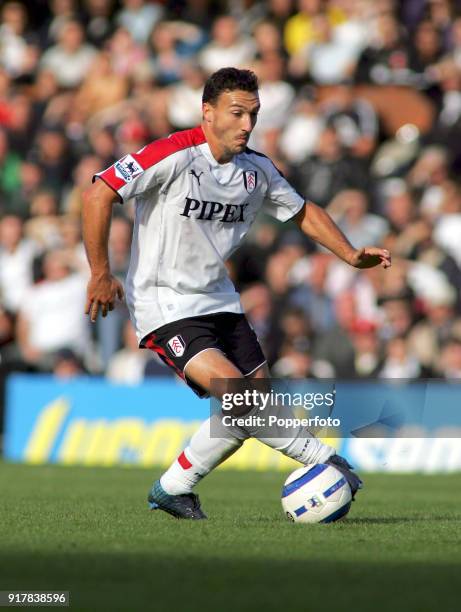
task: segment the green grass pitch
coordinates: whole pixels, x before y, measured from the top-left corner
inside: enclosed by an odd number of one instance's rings
[[[104,610],[204,612],[251,611],[334,611],[375,612],[379,611],[432,612],[437,609],[460,610],[461,552],[461,476],[369,475],[346,521],[329,525],[293,525],[282,514],[279,497],[284,474],[219,471],[209,477],[197,488],[210,521],[181,523],[160,512],[147,511],[146,492],[158,470],[39,467],[0,464],[0,590],[71,590],[71,610]]]

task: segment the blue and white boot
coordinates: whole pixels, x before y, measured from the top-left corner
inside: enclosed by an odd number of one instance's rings
[[[165,492],[161,485],[159,480],[154,482],[148,496],[148,502],[151,510],[161,509],[178,519],[189,519],[196,520],[207,519],[207,517],[203,512],[200,505],[200,501],[198,495],[191,493],[176,495],[171,495]]]

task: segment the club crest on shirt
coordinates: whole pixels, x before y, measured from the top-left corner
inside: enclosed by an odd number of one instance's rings
[[[257,172],[255,171],[244,171],[243,174],[243,179],[245,188],[250,195],[255,189],[257,185]]]
[[[172,354],[176,357],[181,357],[185,351],[186,345],[181,335],[176,335],[170,339],[167,343],[168,347]]]
[[[114,164],[116,177],[123,179],[127,183],[132,181],[135,177],[144,172],[143,168],[139,164],[131,155],[127,155]]]

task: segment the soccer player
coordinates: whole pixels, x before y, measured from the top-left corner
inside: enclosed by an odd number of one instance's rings
[[[300,196],[266,156],[246,147],[260,108],[257,78],[251,71],[225,67],[210,76],[203,89],[202,125],[150,143],[138,152],[126,155],[109,168],[99,173],[85,194],[83,209],[83,234],[92,276],[88,285],[86,312],[94,323],[100,311],[103,318],[125,294],[122,285],[111,273],[108,256],[108,238],[113,202],[137,198],[130,267],[126,281],[126,298],[140,346],[153,350],[201,397],[209,396],[213,379],[255,379],[270,378],[266,361],[256,336],[243,313],[239,297],[226,271],[225,261],[241,242],[260,209],[284,223],[293,217],[302,231],[353,267],[391,266],[389,251],[373,247],[355,250],[324,210]],[[206,519],[193,486],[241,446],[245,439],[252,436],[304,464],[330,462],[344,473],[354,494],[362,483],[346,460],[301,428],[293,428],[288,437],[269,437],[264,429],[236,427],[211,435],[209,418],[192,437],[187,447],[151,489],[148,499],[152,508],[159,508],[178,518]]]

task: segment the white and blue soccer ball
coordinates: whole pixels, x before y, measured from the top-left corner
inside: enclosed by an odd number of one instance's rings
[[[352,496],[349,485],[341,472],[333,466],[325,464],[317,464],[305,466],[294,471],[285,481],[282,492],[282,506],[287,518],[294,522],[309,523],[327,523],[339,520],[346,516],[351,506]]]

